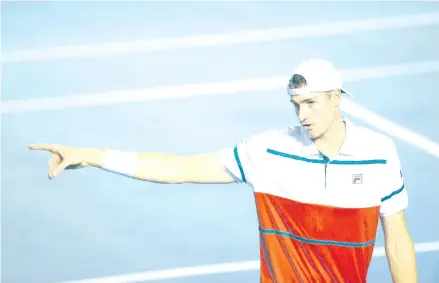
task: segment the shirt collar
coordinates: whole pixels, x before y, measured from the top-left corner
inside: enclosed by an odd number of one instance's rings
[[[358,144],[355,140],[357,136],[355,132],[356,132],[356,125],[352,123],[348,118],[343,117],[346,127],[346,135],[341,148],[340,149],[339,154],[342,155],[351,156],[355,154],[356,150],[356,145]]]
[[[344,156],[351,156],[355,154],[355,146],[356,144],[354,140],[356,135],[355,134],[355,125],[351,121],[344,117],[343,117],[346,127],[346,135],[341,148],[340,149],[338,154]],[[300,125],[299,131],[302,143],[303,143],[303,149],[302,147],[303,153],[307,156],[319,156],[320,152],[309,137],[305,129]],[[292,126],[290,129],[291,130],[295,129]]]

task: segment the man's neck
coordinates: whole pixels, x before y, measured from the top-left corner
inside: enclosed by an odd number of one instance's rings
[[[342,118],[337,118],[337,119],[328,130],[324,135],[313,141],[318,150],[329,158],[332,159],[336,156],[340,149],[342,145],[345,138],[346,132],[346,128],[345,123]]]

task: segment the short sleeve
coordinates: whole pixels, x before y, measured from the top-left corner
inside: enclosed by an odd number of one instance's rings
[[[385,166],[383,177],[383,188],[381,200],[380,216],[386,216],[395,214],[407,208],[408,204],[408,195],[407,191],[405,187],[403,173],[401,166],[400,161],[397,150],[395,145],[392,140],[389,145],[384,149],[387,153],[387,162]]]
[[[219,156],[225,170],[234,178],[237,183],[244,183],[251,184],[254,168],[254,164],[251,155],[252,155],[250,141],[246,139],[237,143],[234,147],[222,149],[218,151]]]

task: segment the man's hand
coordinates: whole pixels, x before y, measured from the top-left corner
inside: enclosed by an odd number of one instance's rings
[[[29,145],[28,149],[35,150],[42,150],[47,151],[52,153],[51,157],[48,164],[48,173],[49,179],[52,179],[66,169],[77,169],[85,167],[90,165],[90,149],[82,148],[77,148],[60,145],[44,144],[36,144],[34,145]]]

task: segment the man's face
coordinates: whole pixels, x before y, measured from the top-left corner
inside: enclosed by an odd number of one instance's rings
[[[313,139],[320,137],[333,123],[339,110],[338,106],[339,104],[340,92],[335,91],[330,94],[321,92],[322,93],[314,93],[304,96],[291,96],[290,100],[294,107],[299,121],[307,131],[310,138]]]

